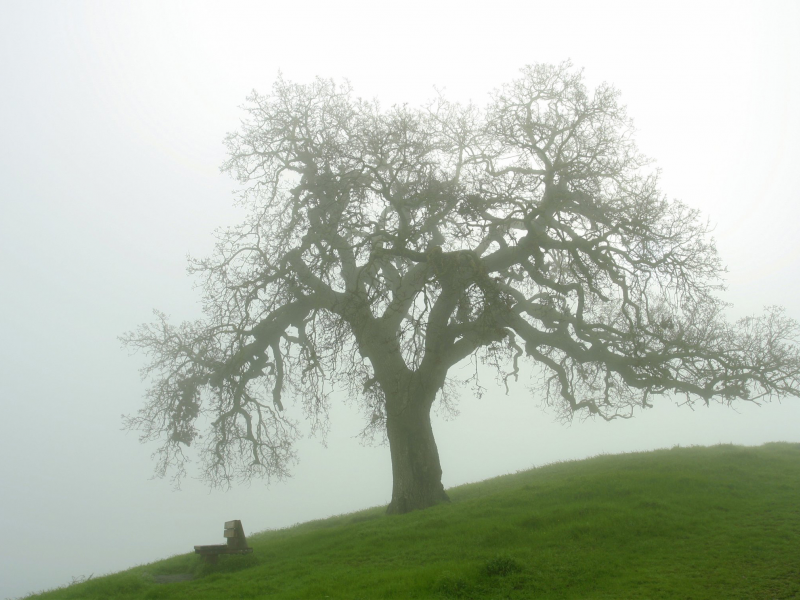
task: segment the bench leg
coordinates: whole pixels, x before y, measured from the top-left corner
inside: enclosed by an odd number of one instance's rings
[[[215,554],[206,554],[202,555],[205,562],[210,565],[216,565],[218,562],[219,555]]]

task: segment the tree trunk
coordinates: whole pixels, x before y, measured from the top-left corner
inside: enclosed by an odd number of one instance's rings
[[[404,402],[391,402],[387,397],[387,432],[390,448],[393,478],[392,500],[387,509],[387,514],[401,514],[430,507],[443,502],[450,502],[441,482],[442,472],[438,452],[431,426],[430,411],[432,403],[424,399],[406,397]]]

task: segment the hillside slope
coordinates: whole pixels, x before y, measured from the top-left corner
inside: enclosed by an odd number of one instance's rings
[[[40,599],[265,598],[287,599],[470,598],[634,599],[638,598],[779,599],[800,598],[800,444],[775,443],[755,448],[728,446],[683,448],[596,458],[548,466],[448,490],[453,503],[406,515],[385,517],[383,507],[248,536],[253,555],[225,557],[214,567],[205,566],[191,553],[31,597]],[[160,583],[182,573],[193,580]]]

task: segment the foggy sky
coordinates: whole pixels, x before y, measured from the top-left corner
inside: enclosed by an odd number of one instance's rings
[[[642,2],[402,2],[390,8],[363,2],[55,2],[4,0],[0,5],[0,458],[0,598],[14,597],[192,550],[194,544],[220,543],[222,521],[242,518],[247,534],[389,502],[392,491],[388,447],[361,447],[357,406],[336,405],[326,449],[315,438],[303,441],[294,479],[267,487],[261,482],[213,494],[191,479],[176,493],[167,480],[151,480],[153,447],[139,445],[135,434],[121,431],[120,415],[136,412],[147,386],[137,375],[143,358],[126,354],[116,338],[163,310],[176,322],[200,317],[199,297],[185,273],[186,255],[203,256],[212,250],[214,228],[238,222],[240,215],[232,204],[235,184],[217,169],[225,157],[221,139],[239,126],[240,108],[252,88],[266,93],[280,70],[287,79],[305,83],[317,75],[351,80],[357,94],[391,103],[423,103],[441,89],[448,98],[484,104],[491,90],[516,77],[524,63],[574,61],[591,87],[605,80],[617,86],[635,122],[640,149],[657,160],[665,193],[703,211],[713,225],[720,254],[729,268],[724,298],[733,303],[731,319],[758,312],[766,305],[779,304],[800,319],[800,200],[795,177],[800,158],[800,9],[796,2],[673,2],[654,8]],[[556,423],[520,383],[507,397],[487,379],[488,393],[480,401],[464,390],[459,418],[434,422],[446,487],[561,460],[682,445],[800,440],[800,402],[790,400],[761,407],[678,409],[669,398],[630,421]]]

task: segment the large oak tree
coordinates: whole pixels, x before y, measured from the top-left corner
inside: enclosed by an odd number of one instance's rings
[[[353,97],[350,87],[321,79],[304,86],[278,79],[270,95],[251,95],[241,129],[226,139],[230,157],[224,167],[243,184],[241,199],[250,214],[241,226],[220,232],[214,256],[190,262],[190,270],[203,279],[205,319],[174,327],[163,318],[124,337],[129,346],[146,350],[152,358],[144,373],[153,381],[144,408],[126,422],[147,440],[161,440],[157,472],[183,475],[186,446],[198,445],[206,479],[214,485],[257,476],[282,477],[293,460],[297,425],[282,412],[287,397],[299,401],[315,426],[325,422],[331,391],[343,387],[364,402],[367,428],[385,432],[391,452],[393,488],[389,512],[401,513],[447,501],[430,418],[431,407],[447,388],[449,368],[466,359],[491,363],[505,380],[533,368],[544,399],[568,416],[581,411],[607,419],[630,416],[657,394],[681,394],[689,401],[753,401],[800,393],[797,323],[776,308],[729,325],[717,296],[722,268],[707,227],[695,210],[662,195],[656,173],[634,145],[632,126],[612,86],[586,90],[580,72],[565,64],[527,66],[519,79],[499,89],[484,111],[438,98],[423,108],[391,107]]]

